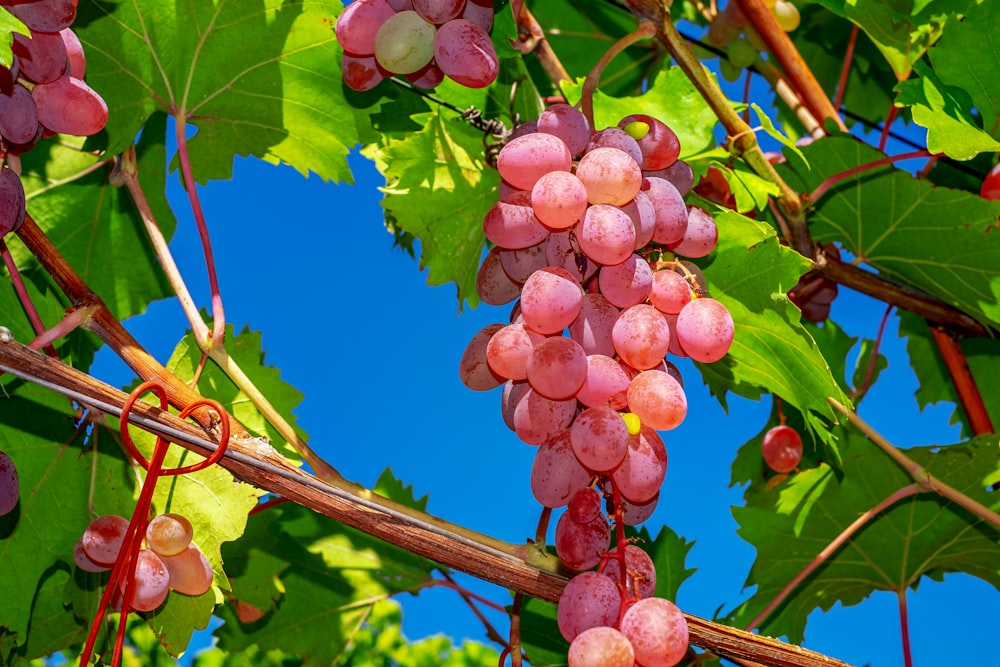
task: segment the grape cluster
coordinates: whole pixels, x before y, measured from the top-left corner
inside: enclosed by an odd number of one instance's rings
[[[725,5],[716,15],[709,26],[708,37],[711,42],[717,46],[725,46],[737,43],[739,35],[748,24],[749,20],[734,0],[729,0]],[[767,0],[767,4],[777,20],[779,25],[784,32],[791,32],[798,28],[801,22],[801,15],[796,5],[789,0]]]
[[[801,277],[797,284],[788,291],[788,297],[801,311],[803,317],[814,323],[820,323],[826,320],[830,315],[832,304],[839,292],[838,284],[815,272],[809,272]],[[826,255],[840,262],[840,252],[835,244],[830,243],[823,246]]]
[[[345,84],[352,89],[362,91],[371,90],[387,76],[401,74],[418,87],[430,89],[440,84],[446,76],[468,88],[482,88],[488,86],[496,79],[499,67],[497,55],[489,35],[493,21],[493,0],[355,0],[339,15],[335,29],[336,37],[344,52],[341,64]]]
[[[460,363],[461,378],[473,390],[487,390],[503,384],[502,412],[505,422],[526,444],[539,446],[529,480],[534,497],[547,508],[566,507],[555,528],[555,550],[567,567],[583,571],[569,582],[559,606],[559,626],[570,645],[569,666],[636,664],[646,667],[674,665],[687,650],[687,628],[682,613],[669,601],[650,597],[655,587],[655,571],[646,554],[619,536],[612,549],[610,514],[617,529],[642,522],[654,511],[667,468],[667,450],[658,432],[676,428],[686,416],[687,402],[680,375],[667,354],[707,363],[722,359],[732,343],[735,325],[725,306],[707,295],[699,268],[681,258],[701,258],[712,252],[719,238],[715,221],[704,209],[687,206],[683,198],[694,182],[691,167],[679,160],[680,144],[673,130],[657,119],[639,113],[622,118],[618,125],[593,132],[585,116],[573,106],[559,104],[547,108],[538,119],[517,128],[496,159],[501,178],[499,200],[484,218],[485,235],[494,245],[480,267],[476,285],[482,300],[495,306],[517,301],[509,325],[489,324],[472,339]]]
[[[8,515],[16,507],[19,497],[19,478],[15,464],[5,452],[0,451],[0,516]]]
[[[193,529],[189,520],[179,514],[165,513],[155,517],[148,523],[145,534],[145,548],[139,549],[136,556],[131,608],[141,612],[153,611],[164,602],[170,589],[187,595],[198,596],[210,590],[213,580],[213,572],[204,554],[192,543]],[[74,547],[73,558],[78,567],[89,572],[101,572],[111,569],[119,557],[129,525],[128,519],[115,515],[104,515],[92,521]],[[127,580],[121,578],[118,592],[124,598]]]
[[[0,237],[21,227],[25,213],[25,194],[19,176],[19,155],[29,150],[42,138],[57,133],[86,136],[99,132],[107,123],[108,109],[103,99],[84,82],[86,63],[81,43],[70,27],[76,16],[76,0],[0,0],[0,4],[29,27],[30,35],[14,34],[12,48],[13,56],[10,68],[0,66],[0,153],[8,163],[0,171]]]

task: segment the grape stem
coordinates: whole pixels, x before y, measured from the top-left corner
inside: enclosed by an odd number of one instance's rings
[[[850,394],[850,398],[853,400],[863,395],[869,388],[879,355],[879,351],[888,319],[893,307],[892,304],[889,304],[882,318],[866,372],[862,381]]]
[[[518,0],[512,3],[512,9],[517,27],[519,41],[512,45],[523,53],[534,53],[545,72],[556,88],[561,90],[561,85],[572,81],[570,76],[551,47],[546,38],[543,30],[527,7],[522,1]]]
[[[809,202],[814,203],[820,199],[827,191],[840,182],[859,174],[904,160],[932,157],[934,155],[926,150],[919,150],[887,157],[863,164],[832,175],[819,184],[806,198]]]
[[[853,24],[851,33],[849,38],[841,71],[837,84],[836,93],[833,103],[834,108],[839,110],[842,105],[848,80],[851,64],[852,66],[853,56],[859,29],[858,24]]]
[[[934,492],[958,504],[1000,530],[1000,515],[935,477],[889,442],[853,411],[848,409],[834,398],[828,397],[827,401],[899,465],[906,470],[922,490]]]
[[[932,325],[930,329],[934,341],[948,370],[950,377],[958,395],[972,431],[976,435],[993,434],[995,430],[979,389],[969,367],[963,351],[958,341],[948,333]]]
[[[611,46],[591,69],[586,78],[581,91],[581,109],[592,129],[596,129],[593,106],[593,97],[603,72],[613,59],[628,47],[642,40],[652,38],[657,32],[655,24],[646,20],[640,20],[638,28],[634,31],[622,37]]]
[[[919,484],[915,483],[898,489],[864,513],[848,526],[835,538],[804,568],[787,584],[779,592],[744,628],[748,631],[757,628],[795,589],[798,585],[833,554],[862,527],[874,517],[903,498],[920,493],[923,489]]]
[[[27,289],[20,273],[4,240],[0,237],[0,255],[7,270],[18,298],[36,334],[41,335],[45,332],[45,327]],[[50,343],[44,346],[48,355],[55,359],[59,359],[58,353]]]
[[[913,667],[910,638],[906,594],[906,588],[904,587],[897,591],[899,607],[902,645],[905,667]]]

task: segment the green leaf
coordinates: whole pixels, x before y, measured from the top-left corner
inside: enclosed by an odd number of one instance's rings
[[[715,145],[713,131],[718,119],[679,66],[660,70],[643,93],[632,97],[613,97],[599,89],[594,96],[595,128],[600,129],[616,125],[625,116],[638,113],[650,115],[667,124],[675,133],[680,141],[682,158],[699,154]],[[579,99],[582,89],[582,79],[574,85],[566,84],[564,90],[569,100],[573,102]]]
[[[78,149],[83,140],[75,137],[59,137],[58,141],[44,141],[22,156],[22,180],[25,186],[28,211],[61,253],[93,290],[104,300],[112,314],[121,319],[144,311],[149,302],[169,296],[172,292],[149,241],[147,232],[127,190],[123,187],[113,187],[107,182],[114,163]],[[168,240],[177,224],[165,196],[165,117],[159,116],[149,122],[137,147],[138,170],[145,194],[162,232]],[[37,263],[23,246],[13,248],[19,266],[33,266]]]
[[[437,286],[452,281],[457,285],[460,306],[465,299],[474,307],[478,302],[475,280],[485,244],[481,221],[497,199],[498,173],[486,167],[483,153],[482,134],[462,121],[439,112],[421,117],[425,129],[399,140],[391,139],[382,146],[370,145],[363,151],[386,177],[385,196],[382,203],[387,221],[420,239],[422,249],[421,268],[429,268],[428,284]]]
[[[810,228],[816,242],[838,242],[860,262],[873,267],[884,278],[917,288],[981,320],[1000,322],[1000,278],[995,269],[995,258],[1000,255],[1000,236],[995,231],[1000,202],[986,200],[966,192],[937,187],[891,167],[879,167],[842,181],[829,190],[815,205],[816,209],[810,216]],[[801,192],[810,192],[828,177],[885,157],[877,151],[849,137],[831,137],[813,143],[803,149],[812,167],[807,171],[792,162],[779,166],[791,186]],[[955,211],[962,211],[960,219],[956,219]]]
[[[928,5],[914,8],[910,12],[897,10],[900,3],[890,0],[846,0],[844,7],[846,17],[863,29],[882,53],[900,80],[907,78],[913,65],[940,36],[949,10],[957,11],[968,5],[971,0],[935,0]]]
[[[803,641],[805,621],[814,609],[829,610],[837,601],[846,606],[857,604],[877,590],[903,592],[908,588],[916,588],[923,576],[939,579],[948,572],[966,572],[1000,588],[1000,572],[998,568],[1000,530],[955,504],[930,492],[904,498],[880,513],[807,577],[760,627],[761,632],[773,636],[787,636],[794,644]],[[746,583],[757,586],[757,593],[728,619],[736,625],[745,625],[804,567],[859,516],[913,480],[900,466],[860,435],[844,433],[844,475],[838,478],[827,465],[797,472],[744,507],[733,508],[740,535],[756,548],[758,556]],[[922,447],[905,450],[905,454],[938,478],[995,511],[1000,508],[1000,497],[986,490],[986,486],[1000,480],[995,435],[962,444],[940,447]]]
[[[751,107],[754,111],[762,127],[767,134],[793,152],[804,162],[808,164],[804,156],[794,140],[788,137],[776,128],[773,122],[763,110],[755,103],[751,103]]]
[[[566,665],[569,646],[559,631],[557,620],[557,607],[554,603],[526,597],[522,599],[521,612],[521,637],[523,648],[531,665],[535,667],[562,667]]]
[[[197,127],[197,134],[188,141],[196,181],[231,178],[234,155],[255,156],[273,163],[287,163],[305,175],[312,171],[325,180],[352,180],[346,157],[349,149],[370,135],[368,116],[378,105],[378,93],[352,94],[342,83],[339,49],[332,30],[342,5],[334,0],[217,2],[176,3],[171,0],[146,0],[128,3],[85,0],[78,7],[79,35],[88,57],[87,80],[108,103],[107,151],[115,154],[128,146],[150,115],[160,110]]]
[[[686,567],[686,559],[695,542],[689,541],[678,535],[668,526],[664,525],[651,543],[645,527],[641,528],[639,535],[646,541],[639,544],[650,556],[655,566],[656,574],[656,583],[655,596],[676,601],[680,586],[695,573],[697,569]]]
[[[735,323],[735,338],[729,353],[721,360],[712,364],[697,364],[712,393],[725,405],[725,394],[730,391],[749,397],[759,396],[761,391],[775,394],[810,416],[810,428],[823,432],[827,429],[822,418],[833,419],[833,413],[825,398],[830,396],[847,401],[816,344],[802,324],[798,308],[787,299],[787,292],[809,268],[809,262],[799,254],[781,245],[771,228],[729,211],[716,212],[720,243],[714,253],[698,263],[705,269],[711,295],[728,307]]]
[[[12,49],[14,33],[18,33],[30,37],[30,30],[5,7],[0,9],[0,66],[9,68],[13,62],[13,56]]]
[[[301,392],[281,379],[280,372],[277,368],[265,365],[265,353],[262,347],[262,334],[244,327],[237,336],[233,325],[228,325],[224,342],[225,347],[230,357],[304,440],[308,439],[304,432],[296,425],[293,411],[301,402],[304,396]],[[217,401],[251,433],[257,436],[266,438],[286,456],[298,460],[299,456],[295,451],[265,419],[250,400],[215,363],[205,364],[198,387],[203,396]],[[167,365],[167,369],[186,380],[193,378],[201,363],[202,353],[196,342],[192,333],[188,333],[176,348]]]
[[[981,128],[972,113],[972,100],[964,90],[944,83],[934,70],[919,62],[913,67],[920,77],[902,83],[896,88],[899,92],[896,102],[897,106],[910,106],[914,122],[927,129],[927,148],[934,153],[944,153],[957,160],[967,160],[982,152],[995,152],[1000,150],[1000,143]]]
[[[728,168],[721,164],[716,165],[725,178],[735,199],[737,212],[743,213],[748,211],[766,209],[769,197],[780,195],[780,190],[776,184],[756,174],[741,161],[734,164],[732,168]]]

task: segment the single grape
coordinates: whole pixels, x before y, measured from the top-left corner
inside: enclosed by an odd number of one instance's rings
[[[579,490],[586,489],[594,475],[581,465],[572,450],[569,429],[564,429],[541,445],[536,453],[530,476],[530,486],[535,499],[545,507],[555,508],[565,506]]]
[[[570,646],[567,657],[568,667],[632,667],[636,665],[634,652],[628,639],[619,631],[611,627],[594,627],[583,632],[574,639]]]
[[[600,271],[598,281],[600,291],[610,303],[619,308],[627,308],[638,304],[644,301],[650,293],[653,279],[653,273],[648,261],[639,255],[633,254],[625,262],[616,265],[603,267]]]
[[[613,305],[601,294],[588,294],[583,296],[579,314],[569,326],[570,336],[580,344],[588,355],[597,354],[611,357],[616,354],[613,341],[613,327],[620,313],[619,309]]]
[[[642,424],[656,430],[670,430],[680,425],[686,416],[687,408],[686,396],[683,389],[677,381],[666,372],[657,370],[648,370],[640,373],[631,380],[627,393],[629,410],[639,416]]]
[[[547,108],[542,112],[537,120],[537,131],[557,136],[565,142],[573,156],[578,156],[588,148],[591,136],[591,129],[589,123],[583,113],[576,108],[567,104],[555,104]]]
[[[82,45],[78,37],[71,28],[67,27],[58,32],[63,40],[67,53],[69,65],[69,69],[67,73],[75,78],[82,80],[85,76],[86,72],[86,59]]]
[[[708,255],[716,247],[718,240],[718,233],[715,221],[707,212],[700,208],[690,207],[688,217],[688,221],[683,240],[670,248],[677,254],[687,258],[699,258]]]
[[[129,525],[129,521],[123,517],[115,515],[106,515],[94,519],[85,530],[82,539],[84,551],[90,560],[101,565],[111,566],[117,559]]]
[[[512,281],[520,284],[526,281],[532,273],[549,265],[546,255],[546,244],[544,241],[536,245],[520,249],[500,249],[498,254],[503,270]]]
[[[641,548],[629,543],[625,548],[624,556],[626,573],[626,595],[634,599],[648,598],[654,595],[656,587],[656,572],[655,567],[649,555]],[[602,573],[616,582],[621,582],[621,567],[619,558],[609,558]]]
[[[0,92],[0,135],[10,143],[21,144],[31,141],[38,129],[38,117],[37,108],[29,90],[19,82],[12,86],[9,92]]]
[[[447,22],[439,28],[434,40],[434,57],[437,64],[446,75],[461,85],[471,88],[484,88],[492,84],[496,79],[499,69],[498,57],[487,32],[474,22],[459,18]]]
[[[656,597],[639,600],[629,607],[621,619],[620,630],[631,644],[635,652],[636,663],[646,667],[671,667],[679,662],[687,652],[689,639],[687,623],[681,611],[670,601]]]
[[[588,208],[582,222],[577,228],[576,235],[580,248],[588,258],[600,264],[611,265],[619,264],[627,260],[634,253],[635,239],[635,228],[630,217],[620,207],[598,203]]]
[[[412,6],[415,11],[428,22],[440,25],[445,23],[459,16],[462,12],[466,3],[465,0],[412,0]]]
[[[570,429],[571,441],[574,453],[583,465],[589,469],[600,472],[610,471],[620,464],[628,451],[629,436],[627,427],[621,416],[617,411],[607,407],[586,408],[577,416]]]
[[[627,406],[626,394],[629,383],[629,378],[621,363],[611,357],[599,354],[592,354],[587,357],[588,368],[586,380],[576,395],[579,402],[588,407],[608,406],[615,410],[621,410]]]
[[[444,73],[433,61],[423,68],[415,72],[403,75],[417,88],[431,89],[435,88],[443,82],[445,78]]]
[[[512,280],[503,269],[500,256],[500,251],[499,247],[494,247],[486,255],[478,270],[476,280],[476,290],[482,301],[490,305],[498,306],[513,302],[520,294],[521,288],[519,284]]]
[[[800,25],[801,19],[799,11],[793,3],[783,0],[779,0],[774,4],[773,12],[782,30],[786,32],[794,31]]]
[[[470,341],[462,355],[459,365],[459,376],[464,385],[473,391],[487,391],[496,387],[503,383],[503,379],[499,377],[490,369],[487,358],[487,349],[489,341],[496,332],[503,328],[503,324],[490,324],[481,329]]]
[[[524,249],[538,244],[546,239],[549,232],[541,223],[530,205],[523,205],[498,201],[487,213],[483,221],[483,229],[487,239],[501,248],[508,249]]]
[[[581,346],[570,338],[554,336],[542,340],[533,346],[527,359],[525,368],[528,381],[533,389],[547,398],[554,400],[563,400],[573,398],[586,379],[587,369],[586,354]]]
[[[638,504],[627,501],[623,501],[624,508],[623,523],[630,526],[636,526],[644,522],[652,516],[657,506],[659,493],[649,501],[642,504]]]
[[[107,571],[111,569],[111,565],[103,565],[94,561],[88,557],[83,547],[83,538],[81,537],[74,546],[73,553],[73,559],[75,564],[81,569],[87,572],[94,572],[92,573]]]
[[[375,55],[375,36],[384,22],[396,14],[396,10],[385,0],[356,0],[346,6],[338,18],[335,27],[336,40],[345,51],[355,55]]]
[[[501,394],[501,415],[505,424],[511,431],[515,431],[514,418],[514,412],[521,401],[530,389],[530,387],[526,381],[517,382],[512,380],[507,380],[504,384]]]
[[[30,2],[7,1],[3,3],[13,15],[19,19],[29,28],[32,33],[56,33],[72,25],[76,16],[77,0],[34,0]]]
[[[150,549],[161,556],[173,556],[185,550],[191,542],[193,535],[193,528],[189,520],[184,516],[174,513],[164,513],[156,516],[148,523],[146,531],[146,540]]]
[[[502,148],[497,158],[497,169],[504,180],[519,189],[530,191],[538,180],[544,175],[553,171],[571,171],[572,157],[566,144],[559,138],[549,134],[534,132],[513,138]]]
[[[638,144],[634,138],[623,130],[617,127],[606,128],[595,133],[591,136],[587,149],[588,151],[603,147],[616,148],[625,152],[641,167],[643,166],[643,157],[642,152]]]
[[[187,595],[196,596],[204,594],[211,588],[214,576],[211,567],[203,553],[193,545],[189,545],[178,554],[161,557],[169,573],[169,586],[177,592]]]
[[[23,185],[18,174],[9,167],[5,166],[0,169],[0,238],[11,232],[17,231],[23,223],[25,216],[25,194]]]
[[[6,452],[0,451],[0,516],[8,514],[16,507],[19,497],[19,477],[15,464]]]
[[[603,515],[593,521],[583,524],[573,521],[565,511],[560,517],[557,523],[555,533],[555,543],[556,553],[566,566],[575,570],[585,570],[593,567],[598,564],[610,545],[610,527]]]
[[[535,346],[546,339],[543,335],[534,332],[520,324],[511,324],[500,329],[491,338],[486,349],[486,357],[491,370],[497,375],[512,380],[523,380],[528,378],[527,364]]]
[[[687,355],[696,361],[704,363],[711,363],[719,360],[727,354],[734,338],[734,322],[728,310],[722,303],[710,298],[704,297],[695,300],[684,306],[678,315],[674,332]]]
[[[467,0],[465,7],[462,13],[461,18],[471,21],[488,33],[492,28],[494,17],[494,8],[492,0]]]
[[[663,313],[676,315],[682,310],[684,306],[691,302],[692,296],[692,290],[686,279],[680,273],[670,270],[660,270],[653,275],[649,299],[651,304]]]
[[[560,632],[567,641],[571,642],[583,632],[591,628],[613,626],[617,624],[621,603],[621,595],[615,582],[598,572],[582,572],[571,579],[560,595],[557,610],[557,621]]]
[[[37,84],[31,92],[37,106],[39,123],[52,132],[82,136],[93,135],[105,127],[108,117],[108,107],[102,98],[85,83],[73,77],[63,76],[50,83]]]
[[[567,504],[567,510],[572,520],[578,523],[587,523],[596,519],[601,512],[602,504],[602,497],[596,490],[591,487],[586,487],[578,490],[572,496]]]
[[[776,472],[781,473],[788,473],[794,471],[801,460],[803,449],[803,444],[800,436],[796,430],[786,425],[779,425],[768,430],[763,439],[762,446],[762,454],[766,464]]]
[[[580,159],[575,173],[586,188],[588,200],[591,204],[608,204],[619,206],[631,201],[641,188],[643,178],[639,165],[626,153],[616,148],[600,147],[589,151]]]
[[[12,50],[18,59],[21,76],[35,83],[47,83],[55,81],[64,75],[69,65],[66,46],[61,36],[57,33],[33,33],[31,37],[16,33],[13,38]]]
[[[344,84],[356,91],[364,91],[371,90],[385,78],[384,70],[380,68],[374,56],[357,56],[345,52],[341,61],[341,68]]]
[[[546,257],[549,265],[561,267],[566,270],[577,280],[581,282],[593,276],[600,266],[597,262],[590,260],[580,249],[579,243],[575,237],[575,233],[571,231],[559,232],[554,231],[549,234],[546,244]]]
[[[640,370],[651,369],[661,363],[667,354],[671,333],[664,315],[649,304],[638,304],[622,311],[611,330],[615,349],[620,357],[633,368]]]
[[[631,201],[620,207],[632,220],[635,232],[634,250],[639,251],[649,244],[655,232],[657,212],[650,198],[646,192],[640,191]]]
[[[137,556],[133,581],[131,607],[140,612],[146,612],[154,610],[164,602],[169,592],[170,582],[170,576],[166,566],[161,558],[151,550],[140,549]],[[120,590],[122,595],[126,595],[127,577],[123,576],[120,582]]]
[[[575,399],[557,401],[546,398],[533,390],[529,389],[515,406],[513,414],[514,431],[521,440],[530,445],[540,445],[559,433],[571,423],[576,410],[576,403]]]
[[[668,245],[678,243],[684,239],[689,223],[689,215],[688,208],[681,194],[673,184],[665,179],[654,177],[649,177],[644,180],[643,191],[649,198],[655,210],[655,223],[652,240],[658,243]]]
[[[577,176],[569,172],[553,171],[541,176],[533,186],[531,194],[531,206],[538,220],[551,229],[565,229],[571,227],[581,219],[587,210],[587,193],[583,184]]]
[[[527,326],[537,332],[548,335],[560,332],[574,321],[580,312],[583,300],[583,292],[579,283],[564,269],[557,267],[545,267],[531,275],[522,287],[521,304],[521,313]]]
[[[1000,162],[991,169],[991,170],[984,179],[981,186],[980,195],[984,198],[993,200],[1000,199]]]
[[[659,170],[644,171],[644,176],[661,178],[673,184],[682,197],[686,195],[691,191],[694,184],[694,172],[690,165],[686,162],[678,159],[674,164],[665,169]]]
[[[379,64],[390,72],[405,74],[416,72],[426,66],[434,56],[434,47],[437,30],[433,24],[429,23],[414,11],[405,11],[393,14],[383,22],[375,35],[374,46],[374,55]]]
[[[622,463],[609,474],[621,493],[627,500],[641,504],[649,501],[659,493],[668,468],[668,458],[666,449],[662,440],[652,428],[641,426],[638,435],[629,435],[627,443],[628,448]]]

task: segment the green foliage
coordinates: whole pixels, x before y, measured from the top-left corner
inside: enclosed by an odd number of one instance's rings
[[[0,10],[0,66],[6,67],[10,67],[13,61],[13,54],[11,50],[14,34],[30,35],[30,31],[27,28],[21,21],[11,14],[6,7]]]

